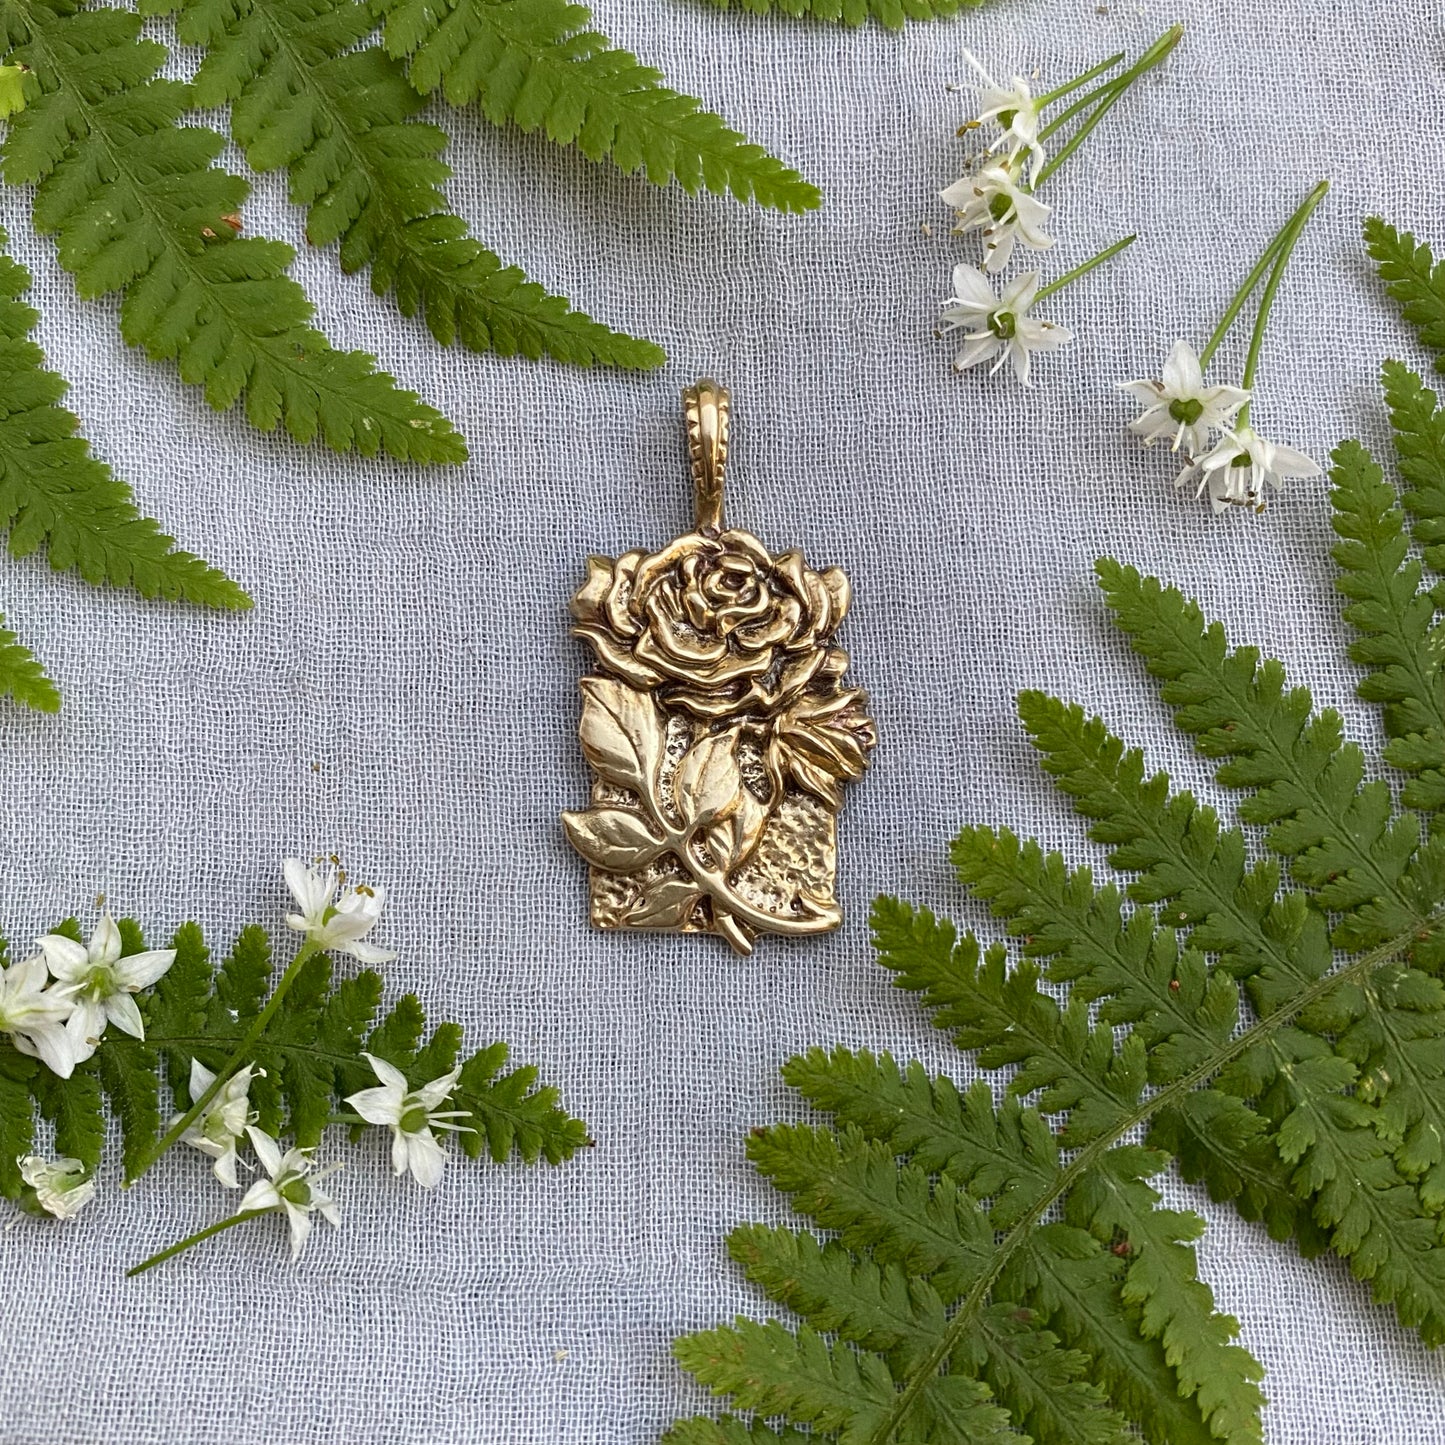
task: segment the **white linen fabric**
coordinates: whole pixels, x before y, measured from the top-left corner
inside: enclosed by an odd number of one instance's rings
[[[0,923],[21,944],[101,895],[160,940],[189,916],[223,949],[247,921],[282,927],[281,857],[332,851],[392,895],[378,940],[400,950],[388,985],[465,1024],[471,1047],[502,1037],[590,1123],[597,1145],[560,1169],[451,1163],[434,1194],[391,1178],[384,1143],[332,1144],[343,1229],[320,1228],[293,1269],[279,1222],[247,1226],[135,1282],[122,1269],[235,1207],[197,1154],[178,1151],[128,1194],[107,1161],[97,1203],[72,1226],[22,1219],[0,1235],[0,1443],[647,1445],[675,1417],[714,1407],[668,1356],[674,1336],[769,1306],[726,1259],[723,1234],[738,1221],[790,1217],[743,1155],[749,1127],[800,1114],[778,1065],[811,1044],[885,1048],[967,1079],[975,1073],[870,959],[869,899],[891,891],[992,931],[950,877],[945,844],[965,821],[1001,823],[1098,862],[1079,822],[1041,777],[1012,709],[1017,690],[1039,686],[1085,704],[1203,795],[1221,802],[1106,615],[1090,567],[1105,552],[1182,585],[1243,640],[1262,644],[1373,745],[1334,590],[1325,482],[1298,483],[1262,516],[1225,515],[1173,490],[1171,457],[1136,444],[1115,381],[1157,372],[1176,336],[1200,344],[1266,240],[1320,177],[1333,180],[1281,293],[1262,364],[1256,426],[1322,460],[1342,436],[1388,445],[1377,367],[1387,355],[1427,364],[1374,278],[1359,233],[1371,211],[1445,242],[1445,46],[1437,0],[1180,0],[1172,7],[1014,0],[900,35],[727,14],[681,0],[596,0],[598,25],[822,185],[825,208],[798,218],[662,190],[468,113],[434,112],[453,134],[451,198],[489,245],[609,323],[660,339],[671,363],[656,376],[615,375],[444,350],[304,240],[279,178],[264,179],[244,212],[247,229],[290,239],[323,327],[338,345],[366,348],[458,421],[473,450],[464,469],[426,471],[261,437],[120,342],[113,305],[80,303],[15,190],[0,197],[14,252],[35,270],[41,339],[94,443],[168,529],[251,589],[255,612],[231,617],[91,589],[33,559],[3,565],[2,608],[65,692],[58,718],[0,708]],[[707,373],[735,392],[728,518],[852,576],[857,601],[843,638],[872,697],[883,742],[842,818],[841,933],[736,958],[717,940],[589,932],[585,873],[556,820],[588,797],[575,731],[586,648],[568,637],[565,606],[589,554],[664,543],[691,523],[678,389]],[[1119,48],[1136,54],[1177,18],[1186,38],[1046,188],[1060,244],[1041,261],[1047,279],[1132,231],[1134,248],[1046,306],[1077,340],[1036,364],[1034,389],[950,370],[954,347],[931,334],[955,262],[979,257],[934,197],[957,174],[968,46],[994,71],[1057,83]],[[1445,1367],[1334,1258],[1310,1262],[1176,1179],[1167,1197],[1208,1217],[1201,1267],[1268,1372],[1270,1445],[1437,1445],[1445,1436]],[[1220,353],[1218,379],[1238,380],[1245,329]]]

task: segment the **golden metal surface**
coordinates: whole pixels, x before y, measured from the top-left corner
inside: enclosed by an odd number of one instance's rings
[[[695,496],[697,531],[714,537],[721,531],[723,508],[723,481],[728,449],[730,417],[728,392],[714,381],[704,380],[682,392]]]
[[[636,549],[618,558],[591,557],[586,579],[571,603],[575,634],[591,644],[600,671],[584,679],[579,739],[595,777],[590,808],[562,814],[570,842],[590,865],[591,918],[598,927],[717,933],[743,954],[762,933],[805,935],[830,931],[842,921],[835,888],[837,819],[844,782],[861,777],[877,737],[864,692],[841,686],[849,657],[833,640],[851,602],[850,586],[841,568],[812,571],[796,549],[774,555],[750,532],[723,529],[723,486],[729,435],[729,393],[705,380],[683,394],[696,503],[696,529],[655,554]]]

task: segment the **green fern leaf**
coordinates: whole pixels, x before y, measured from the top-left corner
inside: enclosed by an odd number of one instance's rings
[[[540,1157],[555,1165],[591,1143],[584,1123],[567,1115],[557,1104],[558,1091],[551,1087],[536,1088],[537,1069],[529,1065],[503,1073],[509,1052],[506,1044],[499,1042],[475,1054],[464,1063],[453,1099],[458,1107],[469,1111],[475,1132],[459,1135],[463,1149],[473,1157],[479,1157],[484,1146],[494,1161],[502,1162],[514,1149],[526,1163],[533,1163]]]
[[[1445,408],[1438,407],[1436,394],[1425,387],[1419,377],[1398,362],[1387,361],[1383,368],[1385,395],[1391,414],[1399,471],[1405,484],[1402,501],[1413,520],[1412,531],[1427,566],[1439,576],[1445,577]],[[1436,594],[1437,606],[1441,599],[1437,583]]]
[[[1283,666],[1248,647],[1230,652],[1222,627],[1205,623],[1200,609],[1175,590],[1105,558],[1097,570],[1117,622],[1154,675],[1164,680],[1160,695],[1175,711],[1176,724],[1205,756],[1223,760],[1216,773],[1223,785],[1250,791],[1238,809],[1243,820],[1265,827],[1267,844],[1287,859],[1297,881],[1316,890],[1321,903],[1344,916],[1334,933],[1338,946],[1368,948],[1410,930],[1420,917],[1419,879],[1410,873],[1420,838],[1419,818],[1411,812],[1393,816],[1389,786],[1383,782],[1364,782],[1364,754],[1357,745],[1343,742],[1340,715],[1329,709],[1314,716],[1307,689],[1287,686]]]
[[[925,21],[949,17],[982,4],[984,0],[708,0],[719,9],[735,9],[758,15],[776,14],[794,18],[805,18],[857,27],[872,19],[888,29],[901,29],[908,21]]]
[[[209,129],[178,124],[191,101],[187,86],[155,78],[166,56],[163,46],[140,38],[140,17],[111,8],[79,9],[72,0],[0,1],[0,24],[16,59],[32,70],[36,91],[23,112],[7,123],[3,176],[14,185],[35,184],[34,218],[37,230],[56,234],[60,261],[87,297],[120,293],[122,335],[154,359],[176,361],[183,381],[202,386],[212,407],[227,410],[244,396],[247,420],[265,432],[281,423],[298,442],[322,438],[330,447],[421,462],[460,462],[467,455],[460,437],[445,418],[400,387],[365,354],[336,352],[308,322],[312,308],[286,272],[293,254],[284,244],[236,235],[246,183],[213,166],[223,138]]]
[[[61,707],[61,698],[58,690],[33,655],[3,623],[5,618],[0,614],[0,695],[11,697],[23,705],[38,711],[54,713]]]
[[[109,1029],[92,1057],[63,1080],[0,1037],[0,1196],[19,1199],[24,1188],[14,1161],[33,1145],[36,1111],[54,1126],[55,1149],[95,1171],[104,1145],[106,1100],[120,1127],[126,1178],[134,1179],[149,1166],[162,1131],[161,1084],[164,1076],[179,1110],[189,1106],[192,1061],[216,1073],[227,1063],[271,996],[273,968],[270,941],[261,927],[247,927],[218,969],[197,926],[186,923],[174,937],[175,960],[153,988],[137,997],[145,1033],[143,1040]],[[335,982],[329,958],[317,953],[304,962],[248,1055],[260,1071],[251,1081],[250,1101],[262,1129],[310,1148],[320,1141],[345,1095],[377,1084],[365,1052],[386,1057],[404,1070],[415,1088],[445,1075],[455,1067],[463,1036],[459,1025],[442,1022],[419,1049],[427,1021],[414,997],[406,996],[373,1028],[383,989],[381,977],[369,969]],[[462,1065],[453,1107],[472,1111],[475,1134],[459,1135],[467,1153],[477,1158],[485,1147],[498,1163],[515,1153],[527,1162],[561,1163],[588,1141],[585,1126],[558,1106],[556,1089],[536,1087],[536,1070],[527,1066],[504,1073],[506,1046],[485,1047]],[[146,944],[134,922],[120,921],[123,953],[141,952]],[[78,940],[79,926],[70,918],[52,930]]]
[[[1435,602],[1421,588],[1422,566],[1406,554],[1405,515],[1381,470],[1358,443],[1346,442],[1333,455],[1334,527],[1344,540],[1332,552],[1343,571],[1336,584],[1351,601],[1344,614],[1359,635],[1349,655],[1369,670],[1357,690],[1364,699],[1381,704],[1386,732],[1391,740],[1384,754],[1386,760],[1416,775],[1403,797],[1407,805],[1435,810],[1445,804],[1445,685],[1440,664],[1445,652],[1445,629],[1435,625]],[[1432,395],[1402,369],[1385,377],[1398,435],[1410,435],[1418,444],[1436,430]],[[1433,472],[1439,460],[1421,449],[1411,458],[1402,458],[1402,468]],[[1399,430],[1415,422],[1421,429],[1410,434]],[[1445,480],[1444,469],[1431,482]]]
[[[69,1078],[60,1078],[44,1067],[36,1069],[31,1078],[31,1088],[42,1116],[54,1126],[56,1153],[79,1160],[92,1172],[100,1160],[104,1140],[105,1124],[99,1064],[80,1065]]]
[[[19,113],[26,105],[26,71],[21,67],[13,65],[0,65],[0,120],[5,120]]]
[[[1436,367],[1445,371],[1445,263],[1437,263],[1429,246],[1418,242],[1411,233],[1402,233],[1378,217],[1369,217],[1364,224],[1364,234],[1367,247],[1387,291],[1399,306],[1404,319],[1412,326],[1423,345],[1437,354]]]
[[[441,187],[451,173],[439,158],[447,140],[443,131],[413,119],[424,103],[407,81],[402,66],[378,47],[354,48],[372,34],[376,21],[367,5],[354,0],[186,0],[179,28],[181,40],[207,49],[195,82],[195,103],[203,108],[231,105],[231,133],[256,171],[287,168],[292,201],[308,207],[307,237],[314,246],[339,245],[343,271],[370,268],[374,291],[394,294],[403,315],[423,314],[435,338],[445,346],[458,339],[471,350],[638,368],[659,367],[666,357],[654,344],[612,331],[539,288],[470,237],[465,222],[448,212]]]
[[[609,158],[624,172],[642,171],[655,185],[675,180],[689,193],[705,188],[783,211],[809,210],[821,203],[817,189],[689,98],[667,88],[661,75],[588,28],[589,10],[566,0],[379,0],[387,53],[406,62],[408,80],[423,96],[438,91],[455,107],[476,103],[493,124],[515,123],[527,131],[542,129],[554,143],[575,144],[591,160]]]
[[[78,419],[59,404],[69,387],[63,379],[43,366],[43,354],[30,337],[39,315],[19,299],[32,284],[28,271],[0,251],[0,465],[0,522],[10,526],[8,546],[13,555],[25,556],[43,547],[54,570],[76,570],[88,583],[132,586],[145,597],[162,597],[226,608],[250,608],[250,598],[224,574],[189,553],[173,550],[173,540],[135,508],[131,492],[77,435]],[[0,228],[0,248],[8,240]]]
[[[1309,1254],[1331,1247],[1430,1346],[1445,1344],[1445,884],[1445,835],[1367,774],[1365,754],[1276,662],[1238,647],[1177,591],[1105,559],[1098,572],[1116,621],[1156,678],[1180,728],[1237,796],[1242,827],[1229,827],[1078,707],[1028,692],[1019,709],[1043,764],[1121,877],[1104,881],[1002,828],[965,828],[951,850],[962,883],[1000,919],[1012,943],[983,944],[923,910],[880,898],[872,919],[879,961],[998,1085],[955,1083],[866,1050],[809,1050],[783,1074],[830,1122],[755,1130],[748,1157],[829,1239],[752,1225],[734,1231],[731,1248],[751,1279],[803,1324],[739,1325],[679,1343],[680,1361],[739,1409],[775,1410],[826,1439],[861,1445],[936,1438],[930,1395],[944,1379],[988,1388],[974,1405],[1004,1413],[983,1428],[1026,1432],[1039,1445],[1137,1431],[1153,1443],[1262,1440],[1260,1372],[1197,1270],[1198,1216],[1166,1207],[1150,1181],[1172,1162]],[[1404,506],[1365,451],[1349,443],[1335,455],[1336,552],[1365,698],[1382,705],[1390,745],[1422,758],[1444,718],[1436,601],[1406,532],[1438,518],[1445,423],[1417,378],[1391,367],[1385,377],[1410,499]],[[693,1439],[748,1439],[743,1426],[686,1424]]]
[[[34,1079],[39,1066],[35,1061],[19,1053],[8,1039],[0,1039],[0,1197],[12,1200],[19,1199],[24,1188],[18,1161],[32,1152],[35,1133],[35,1103],[33,1095]]]

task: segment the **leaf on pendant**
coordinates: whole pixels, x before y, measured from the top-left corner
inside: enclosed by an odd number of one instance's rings
[[[752,855],[760,841],[771,813],[769,806],[757,799],[750,789],[745,786],[740,791],[738,805],[731,815],[716,823],[707,833],[708,846],[726,873],[734,872]]]
[[[591,864],[611,872],[624,873],[632,872],[650,862],[667,849],[667,841],[654,835],[643,818],[635,812],[615,807],[596,807],[583,812],[566,812],[561,815],[571,845]]]
[[[637,902],[624,920],[628,926],[643,928],[676,929],[685,925],[702,895],[700,891],[691,881],[680,878],[667,878],[652,886]]]
[[[664,743],[663,723],[658,708],[649,694],[638,692],[613,679],[593,676],[581,679],[584,702],[578,735],[587,760],[602,780],[638,793],[650,808],[656,811],[656,780]]]
[[[704,829],[733,814],[746,790],[736,756],[739,729],[735,727],[723,732],[704,736],[690,748],[679,763],[674,781],[674,789],[678,811],[688,828]]]

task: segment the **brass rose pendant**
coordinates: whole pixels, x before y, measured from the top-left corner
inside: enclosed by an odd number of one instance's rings
[[[850,583],[837,566],[815,573],[795,549],[775,556],[749,532],[723,529],[723,476],[728,444],[729,402],[727,390],[705,380],[684,393],[698,527],[655,554],[633,549],[619,558],[590,557],[586,580],[571,602],[575,634],[591,644],[600,671],[582,679],[581,747],[596,776],[590,808],[562,815],[568,838],[590,865],[591,920],[598,927],[716,933],[745,955],[759,934],[807,935],[831,931],[842,921],[835,889],[837,816],[844,782],[861,777],[877,735],[863,691],[841,686],[849,658],[833,639],[850,605]]]

